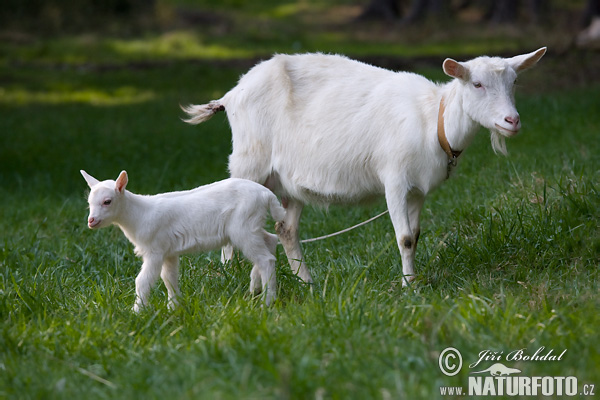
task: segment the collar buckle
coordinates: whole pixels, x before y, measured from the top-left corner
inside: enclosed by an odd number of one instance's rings
[[[445,110],[444,98],[442,96],[440,103],[438,117],[437,129],[438,141],[441,147],[448,157],[447,172],[447,179],[450,175],[451,169],[457,166],[457,160],[460,155],[462,151],[453,150],[450,145],[447,139],[445,134],[444,119],[443,115]]]

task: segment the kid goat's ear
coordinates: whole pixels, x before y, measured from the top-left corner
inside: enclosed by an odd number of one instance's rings
[[[444,72],[448,75],[452,77],[464,80],[468,79],[468,71],[466,67],[460,63],[452,59],[448,58],[443,62],[442,68]]]
[[[507,60],[510,66],[518,73],[523,71],[532,67],[543,57],[547,50],[546,46],[530,53],[516,56],[508,59]]]
[[[120,193],[123,193],[128,182],[128,177],[127,173],[124,169],[120,174],[116,181],[116,183],[115,190]]]
[[[90,175],[83,170],[80,170],[80,172],[86,181],[89,187],[91,188],[100,182],[95,178]]]

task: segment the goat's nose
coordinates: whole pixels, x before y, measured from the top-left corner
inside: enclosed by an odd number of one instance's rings
[[[95,218],[93,217],[89,217],[88,220],[88,224],[90,225],[94,223],[95,222]]]
[[[520,116],[518,115],[514,116],[509,116],[505,117],[505,121],[512,125],[514,128],[518,127],[520,120]]]

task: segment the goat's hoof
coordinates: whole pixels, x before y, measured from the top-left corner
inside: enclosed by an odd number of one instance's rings
[[[415,276],[413,275],[404,275],[402,278],[402,287],[407,287],[412,286],[415,279]]]
[[[265,296],[264,304],[268,307],[272,306],[274,302],[276,299],[276,295],[272,294],[267,291],[266,295]]]
[[[302,268],[298,273],[297,275],[304,283],[313,285],[313,280],[311,275],[309,271],[307,270],[303,271]]]
[[[260,283],[256,284],[253,284],[251,281],[250,288],[250,293],[254,296],[260,295],[262,292],[262,286]]]

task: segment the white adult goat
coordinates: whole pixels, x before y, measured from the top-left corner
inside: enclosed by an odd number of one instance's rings
[[[196,124],[203,122],[219,111],[225,110],[232,129],[233,151],[228,160],[231,177],[242,177],[264,184],[282,197],[287,213],[284,223],[279,225],[278,233],[293,270],[306,282],[313,281],[303,259],[299,241],[298,226],[304,204],[322,204],[355,202],[376,195],[385,195],[401,255],[405,285],[414,279],[414,257],[419,234],[419,217],[426,195],[446,180],[459,155],[471,142],[480,125],[491,130],[493,150],[506,153],[504,138],[516,135],[522,126],[514,102],[515,81],[518,73],[535,65],[546,52],[546,47],[534,52],[510,58],[481,57],[465,62],[446,59],[443,63],[444,72],[455,79],[445,84],[436,84],[419,75],[403,72],[393,72],[335,55],[312,54],[298,55],[278,55],[257,65],[241,78],[238,84],[221,98],[204,105],[194,105],[184,108],[190,117],[186,122]]]
[[[264,290],[266,305],[270,304],[276,296],[275,253],[278,236],[266,232],[263,227],[268,209],[275,221],[283,221],[286,211],[279,203],[275,195],[266,188],[252,181],[232,178],[187,191],[165,193],[151,196],[138,195],[124,189],[129,181],[126,171],[122,171],[117,180],[99,181],[82,170],[80,171],[91,189],[88,200],[90,210],[88,225],[92,230],[113,224],[117,225],[134,245],[136,254],[144,259],[141,271],[136,279],[136,298],[133,310],[137,313],[147,302],[150,290],[160,275],[168,291],[169,306],[173,309],[178,303],[177,299],[179,295],[178,280],[179,254],[216,249],[230,242],[254,264],[251,274],[250,290],[255,293]]]

